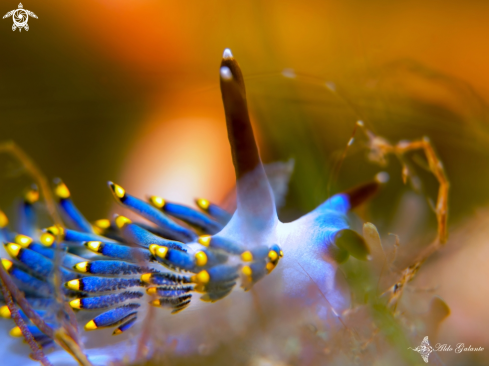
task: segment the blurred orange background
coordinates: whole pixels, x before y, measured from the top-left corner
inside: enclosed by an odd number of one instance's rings
[[[3,101],[16,101],[4,106],[2,138],[13,138],[38,158],[39,163],[50,173],[61,170],[51,168],[57,152],[49,154],[40,151],[47,145],[62,144],[67,139],[77,143],[66,147],[64,152],[67,162],[76,160],[77,170],[64,172],[66,179],[76,191],[82,181],[98,199],[103,196],[88,179],[94,172],[110,171],[131,187],[143,191],[154,175],[170,171],[164,167],[181,164],[205,167],[197,174],[180,178],[200,181],[180,196],[205,195],[217,200],[232,186],[233,176],[227,149],[217,79],[217,67],[223,48],[230,47],[242,65],[246,77],[250,78],[248,89],[253,110],[259,109],[260,90],[266,90],[268,98],[273,91],[268,85],[280,77],[279,72],[286,67],[329,81],[346,85],[354,103],[360,103],[366,88],[395,97],[399,94],[442,107],[460,116],[479,130],[486,127],[485,112],[473,122],[474,98],[467,96],[433,83],[433,79],[442,79],[446,75],[472,89],[484,100],[488,97],[487,83],[489,72],[485,67],[489,57],[486,16],[489,4],[478,1],[461,3],[436,1],[389,2],[385,1],[276,1],[239,3],[223,1],[93,1],[74,2],[48,1],[26,3],[40,18],[30,20],[32,32],[10,32],[10,20],[3,20],[0,38],[4,55],[1,66]],[[389,66],[407,60],[413,61],[428,74],[399,83]],[[335,149],[343,145],[354,124],[354,117],[342,107],[348,117],[338,121]],[[199,133],[189,134],[193,119],[198,124],[205,119],[208,126]],[[77,104],[76,108],[55,108],[67,100]],[[93,205],[79,203],[85,212],[95,213]],[[312,120],[310,127],[336,121]],[[169,140],[183,147],[173,153]],[[300,95],[306,103],[312,92],[308,90]],[[32,124],[35,128],[35,139],[27,136]],[[3,2],[5,12],[17,5]],[[260,124],[275,124],[284,122],[258,120]],[[418,130],[408,135],[418,136],[424,133],[413,123]],[[76,117],[74,109],[83,109],[83,116]],[[383,100],[380,109],[389,109],[388,101]],[[278,143],[267,136],[272,149]],[[72,131],[80,131],[80,142]],[[99,153],[90,150],[87,146],[97,147]],[[196,153],[204,148],[211,149],[206,153]],[[380,88],[379,83],[395,84]],[[270,158],[284,158],[270,153]],[[123,158],[132,155],[127,164]],[[203,160],[192,163],[196,156]]]

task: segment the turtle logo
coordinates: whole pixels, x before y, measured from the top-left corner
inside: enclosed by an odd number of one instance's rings
[[[435,350],[430,346],[428,339],[428,336],[425,336],[423,340],[420,345],[413,349],[413,348],[410,347],[408,348],[419,353],[425,362],[426,363],[428,363],[428,359],[429,355]]]
[[[37,15],[32,12],[28,10],[23,9],[23,5],[19,2],[18,8],[9,12],[3,16],[3,19],[12,16],[14,25],[13,23],[12,30],[14,31],[18,28],[20,32],[23,27],[27,32],[29,29],[28,22],[29,16],[33,17],[37,19]]]

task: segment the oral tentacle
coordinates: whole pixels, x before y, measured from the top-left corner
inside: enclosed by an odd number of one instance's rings
[[[220,72],[220,86],[225,113],[228,137],[230,143],[236,178],[237,200],[237,210],[241,220],[264,228],[273,225],[277,219],[275,205],[272,192],[260,158],[248,111],[244,81],[240,67],[229,49],[225,49],[221,63]]]

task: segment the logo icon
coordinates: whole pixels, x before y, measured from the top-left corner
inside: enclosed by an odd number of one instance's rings
[[[410,347],[408,348],[419,353],[425,362],[426,363],[428,363],[428,359],[429,355],[435,350],[430,346],[428,339],[428,336],[425,336],[423,340],[420,345],[413,349],[413,348]]]
[[[33,17],[37,19],[39,17],[32,12],[23,8],[23,4],[19,3],[18,8],[9,12],[3,16],[3,19],[12,16],[13,22],[12,30],[14,31],[18,28],[20,32],[23,27],[27,32],[29,29],[28,22],[29,16]]]

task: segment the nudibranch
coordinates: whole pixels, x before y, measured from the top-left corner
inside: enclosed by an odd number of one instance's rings
[[[364,261],[369,258],[369,248],[362,237],[348,227],[347,212],[374,194],[382,183],[379,179],[333,196],[309,213],[293,222],[283,223],[278,218],[273,191],[261,160],[249,117],[243,75],[230,50],[225,49],[220,67],[220,84],[228,134],[236,177],[236,210],[232,213],[205,199],[196,199],[196,209],[157,196],[141,199],[133,196],[118,184],[109,182],[109,187],[116,201],[144,220],[117,215],[111,220],[99,220],[92,224],[76,208],[66,185],[60,180],[56,181],[54,191],[64,226],[52,226],[40,232],[37,228],[35,203],[39,198],[39,192],[34,188],[28,191],[19,207],[19,217],[14,228],[9,227],[7,217],[0,216],[0,232],[7,255],[1,259],[3,267],[26,297],[30,305],[54,329],[58,321],[49,310],[55,301],[52,275],[55,270],[56,247],[62,250],[61,268],[57,271],[64,285],[62,293],[72,309],[76,310],[78,321],[85,332],[109,328],[113,335],[123,334],[141,321],[149,306],[163,308],[176,315],[172,318],[185,317],[185,309],[196,302],[195,297],[207,302],[215,302],[242,288],[246,291],[258,283],[273,277],[281,297],[306,306],[317,304],[316,311],[325,315],[339,313],[349,306],[349,298],[337,285],[335,278],[337,266],[351,256]],[[53,340],[39,330],[21,313],[37,343],[43,347],[53,346]],[[90,359],[96,364],[102,353],[87,350]],[[0,310],[1,316],[10,317],[9,308],[4,305]],[[15,337],[23,335],[17,327],[9,333]],[[100,347],[107,340],[98,337]],[[2,346],[2,355],[7,353],[6,347]]]

